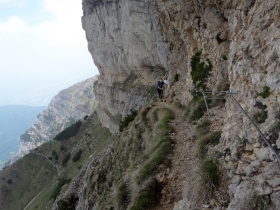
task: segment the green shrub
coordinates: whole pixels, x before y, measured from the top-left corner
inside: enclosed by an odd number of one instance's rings
[[[214,144],[214,145],[218,144],[221,137],[221,133],[223,132],[220,131],[214,131],[216,132],[212,132],[208,137],[207,135],[204,139],[203,137],[203,142],[205,142],[205,144]]]
[[[61,144],[60,149],[62,151],[67,149],[62,145]]]
[[[151,118],[152,123],[154,123],[158,121],[158,114],[157,116],[158,109],[157,109],[153,111]]]
[[[259,124],[264,123],[267,118],[267,111],[263,110],[259,111],[256,111],[258,112],[254,113],[253,117],[252,117],[255,122]]]
[[[160,141],[156,148],[154,153],[152,157],[143,167],[139,172],[138,177],[137,175],[136,182],[139,184],[150,176],[156,173],[160,164],[164,163],[165,159],[166,160],[167,156],[170,152],[170,140],[169,133],[171,129],[171,126],[169,125],[170,121],[174,118],[174,115],[171,110],[167,109],[163,110],[168,111],[165,116],[162,120],[160,126],[159,124],[159,128],[161,132],[160,137]]]
[[[199,146],[199,154],[201,158],[205,158],[208,150],[207,145],[206,145],[202,143],[200,143]]]
[[[196,124],[196,131],[199,136],[206,134],[209,130],[209,126],[211,125],[211,121],[207,119],[203,119],[197,126]]]
[[[208,78],[211,74],[212,68],[213,67],[209,59],[207,59],[208,65],[203,62],[200,62],[202,51],[198,51],[191,59],[191,76],[193,83],[195,89],[206,91],[207,89],[206,83],[207,83]],[[196,98],[197,94],[195,91],[191,91],[192,95]]]
[[[152,96],[151,103],[151,104],[155,104],[158,100],[158,99],[155,95],[153,98]]]
[[[220,174],[219,169],[217,163],[217,161],[212,159],[207,159],[203,161],[200,168],[200,172],[202,179],[202,183],[207,190],[209,190],[209,193],[212,195],[215,189],[219,187],[220,181]]]
[[[78,121],[67,128],[54,137],[54,140],[61,141],[68,139],[71,137],[76,135],[79,129],[82,124],[82,123],[80,120]]]
[[[59,157],[58,153],[54,150],[52,152],[52,157],[53,155],[56,161],[57,159],[58,161]]]
[[[71,155],[69,152],[68,155],[67,153],[62,162],[62,166],[65,167],[70,159]]]
[[[225,60],[227,60],[227,56],[224,55],[223,58]]]
[[[118,190],[117,199],[118,197],[118,202],[120,206],[125,207],[127,206],[130,200],[130,194],[127,184],[123,182],[119,187]]]
[[[152,107],[148,106],[146,107],[141,111],[140,115],[140,119],[146,124],[148,124],[148,120],[147,116],[148,112],[151,108]]]
[[[216,155],[217,160],[218,159],[222,158],[224,154],[221,152],[217,152]]]
[[[170,45],[169,48],[171,52],[173,49],[173,44],[174,43],[170,42]]]
[[[272,206],[272,203],[268,196],[261,196],[256,193],[253,194],[253,195],[248,198],[247,202],[245,202],[245,204],[242,208],[241,210],[270,210]]]
[[[257,94],[257,96],[261,96],[263,98],[268,98],[270,95],[270,87],[266,86],[263,87],[263,92]]]
[[[138,185],[139,184],[140,184],[150,176],[154,174],[158,171],[158,166],[163,163],[166,159],[167,154],[169,154],[170,150],[170,143],[168,142],[163,142],[165,143],[161,143],[160,147],[156,150],[156,153],[152,159],[145,164],[139,173],[136,180]]]
[[[179,73],[178,75],[177,73],[175,76],[175,82],[178,82],[180,77]]]
[[[153,190],[148,187],[140,191],[138,197],[137,196],[134,206],[129,210],[141,210],[148,209],[154,202],[156,198],[155,199],[155,194]]]
[[[215,99],[211,99],[211,101],[208,105],[209,108],[218,107],[216,106],[222,105],[226,103],[226,99],[224,98],[213,98]]]
[[[140,140],[142,135],[144,131],[141,127],[139,128],[138,128],[135,134],[135,136],[136,140]]]
[[[275,123],[269,131],[271,132],[270,136],[270,140],[276,141],[279,137],[280,127],[280,122],[276,122],[278,123]]]
[[[174,101],[173,104],[173,106],[176,108],[183,109],[184,107],[181,102],[177,100],[178,101]]]
[[[81,157],[82,151],[82,149],[81,149],[73,156],[72,160],[73,162],[77,162]]]
[[[268,107],[266,105],[261,102],[257,101],[256,102],[254,106],[255,107],[259,108],[258,109],[264,110]]]
[[[272,132],[279,133],[280,131],[280,122],[278,122],[274,125],[273,126],[270,130]]]
[[[77,203],[79,200],[79,198],[72,194],[71,196],[65,199],[58,202],[58,210],[75,210],[76,208]]]
[[[223,82],[221,85],[221,90],[224,91],[228,91],[230,87],[230,83],[228,82]]]
[[[222,42],[226,41],[226,39],[224,40],[220,38],[221,33],[218,33],[215,38],[217,40],[218,44],[222,43]]]
[[[60,193],[61,188],[66,184],[68,184],[71,180],[72,179],[67,179],[63,178],[61,179],[60,179],[57,185],[53,191],[50,197],[50,199],[51,199],[55,200]]]
[[[205,157],[207,153],[207,145],[211,144],[214,145],[218,144],[221,137],[221,133],[223,132],[220,131],[215,131],[217,132],[213,132],[209,135],[208,135],[200,140],[199,146],[199,150],[200,156],[201,158],[205,158]]]
[[[127,127],[130,122],[134,120],[137,114],[137,111],[133,110],[132,109],[131,114],[127,115],[124,119],[124,120],[120,122],[119,131],[122,132],[125,127]]]
[[[199,98],[194,98],[190,101],[186,107],[185,116],[186,120],[190,123],[195,120],[197,120],[201,118],[203,116],[207,109],[206,108],[205,102],[203,98],[201,97]],[[210,101],[211,100],[207,100],[209,104]]]

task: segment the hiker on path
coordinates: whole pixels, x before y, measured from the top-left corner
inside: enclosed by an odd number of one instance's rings
[[[159,98],[160,99],[164,98],[163,97],[163,85],[165,84],[162,79],[160,79],[157,84],[157,87]]]

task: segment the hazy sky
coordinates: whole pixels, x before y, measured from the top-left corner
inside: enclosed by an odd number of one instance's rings
[[[81,25],[82,8],[81,4],[82,0],[0,0],[0,105],[14,104],[35,105],[47,105],[51,98],[61,90],[99,73],[93,62],[90,54],[87,49],[87,44],[84,32]]]

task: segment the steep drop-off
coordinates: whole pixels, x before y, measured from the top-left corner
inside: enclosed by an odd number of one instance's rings
[[[168,93],[187,105],[192,97],[190,93],[198,82],[193,80],[191,61],[201,52],[198,61],[208,63],[211,68],[211,75],[205,83],[207,90],[215,92],[229,89],[248,113],[258,121],[259,127],[271,142],[279,145],[279,94],[279,55],[280,17],[279,2],[275,0],[263,1],[257,0],[215,1],[175,0],[145,0],[141,1],[127,0],[83,0],[84,15],[82,21],[88,43],[89,50],[100,71],[101,76],[95,90],[100,104],[97,110],[102,124],[117,134],[117,126],[111,119],[117,117],[122,119],[133,109],[138,109],[138,104],[128,86],[141,88],[153,85],[159,77],[167,77],[171,84],[179,78],[180,87],[169,87]],[[275,169],[275,161],[267,166],[268,162],[274,158],[269,158],[269,149],[262,145],[259,135],[229,95],[226,99],[226,109],[219,121],[223,123],[223,131],[220,145],[216,149],[221,152],[230,150],[229,156],[223,165],[226,169],[228,178],[233,180],[229,188],[231,199],[229,209],[240,208],[244,203],[245,198],[255,193],[265,196],[269,195],[275,205],[279,205],[275,199],[279,194],[278,190],[273,186],[266,183],[279,176],[279,171]],[[127,85],[129,91],[120,91],[118,87],[132,74],[137,76],[135,82]],[[138,91],[137,98],[143,98],[141,105],[146,104],[147,93]],[[269,169],[274,176],[263,173]],[[249,189],[241,194],[243,188]],[[198,64],[200,71],[203,63]],[[261,146],[257,145],[260,141]]]
[[[18,138],[24,131],[30,127],[36,118],[36,116],[47,107],[33,107],[21,105],[8,105],[6,106],[0,106],[0,117],[1,115],[0,122],[0,169],[2,169],[3,164],[8,160],[11,155],[11,151],[13,153],[17,152],[19,147],[18,142]]]
[[[86,116],[91,114],[96,107],[98,103],[94,96],[93,89],[93,83],[97,80],[97,76],[96,76],[81,82],[59,92],[51,101],[47,109],[38,115],[36,120],[34,124],[23,134],[19,138],[19,142],[20,146],[18,154],[12,156],[6,164],[7,165],[11,164],[21,157],[26,154],[31,150],[52,139],[59,133],[67,127]]]
[[[278,1],[244,0],[228,1],[214,0],[199,1],[191,0],[83,0],[83,12],[82,23],[85,31],[89,50],[100,73],[99,79],[95,84],[95,95],[100,102],[94,114],[84,122],[77,135],[61,142],[52,141],[38,148],[35,153],[46,156],[58,169],[57,178],[52,176],[52,185],[42,192],[30,205],[29,209],[44,207],[55,209],[128,209],[132,210],[151,209],[171,209],[178,210],[211,208],[233,210],[242,209],[280,209],[280,170],[271,152],[260,139],[257,133],[231,97],[220,93],[218,95],[224,100],[208,99],[211,118],[207,119],[205,104],[200,92],[194,92],[194,88],[210,91],[209,97],[216,96],[218,91],[231,91],[243,107],[254,120],[279,153],[280,146],[279,135],[280,130],[279,107],[279,58],[280,14]],[[156,100],[156,81],[164,76],[171,82],[165,91],[165,101],[161,102]],[[81,162],[70,161],[70,157],[78,153],[79,148],[86,149],[86,154],[82,153]],[[6,180],[0,181],[2,194],[12,184]],[[9,167],[3,172],[7,173],[13,168]],[[113,135],[101,126],[107,127]],[[178,186],[182,179],[184,186]]]

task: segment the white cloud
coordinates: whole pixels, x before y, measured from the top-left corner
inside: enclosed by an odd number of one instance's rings
[[[48,31],[47,36],[51,43],[58,45],[66,45],[74,43],[78,41],[82,38],[84,38],[84,34],[81,28],[81,21],[80,17],[82,16],[81,2],[78,0],[59,0],[61,1],[53,0],[45,0],[44,4],[44,8],[49,11],[54,15],[55,22],[47,22],[42,25],[43,28]]]
[[[91,57],[87,49],[87,45],[85,35],[81,25],[82,8],[80,0],[43,0],[42,9],[49,14],[48,19],[38,23],[30,23],[22,17],[16,15],[9,17],[4,21],[0,21],[0,71],[1,75],[0,90],[1,96],[8,94],[20,95],[20,89],[24,89],[26,98],[30,91],[34,96],[34,90],[39,89],[42,93],[47,84],[61,84],[62,79],[70,83],[63,83],[64,88],[89,77],[97,74],[98,72],[92,61]],[[57,94],[62,85],[57,85],[57,88],[53,88],[53,95]],[[0,98],[0,105],[7,103]],[[38,101],[42,101],[46,98],[39,98]],[[49,90],[45,88],[49,97]],[[13,98],[9,96],[1,98]],[[5,1],[0,0],[0,4]],[[11,90],[8,92],[3,90]]]
[[[7,3],[7,2],[11,2],[13,0],[0,0],[0,4]]]

